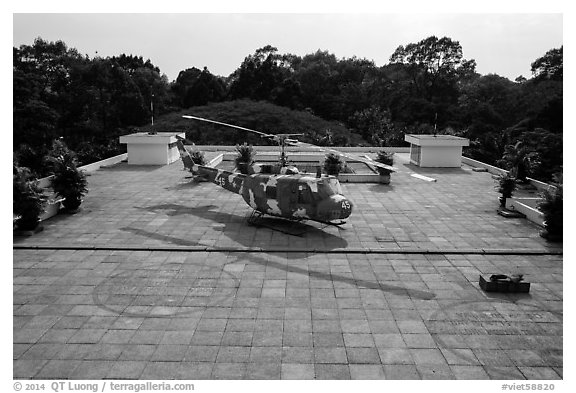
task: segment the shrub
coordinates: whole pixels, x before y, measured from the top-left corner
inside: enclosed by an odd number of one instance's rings
[[[206,163],[205,154],[202,152],[197,150],[193,150],[190,154],[192,161],[197,165],[202,165],[202,166],[206,165],[207,161]]]
[[[44,157],[46,153],[46,149],[41,147],[36,149],[26,144],[21,144],[18,148],[14,153],[14,157],[19,167],[25,167],[29,169],[34,176],[41,177],[48,175],[46,164],[43,157]]]
[[[38,181],[33,177],[30,170],[25,167],[19,167],[13,164],[13,214],[18,217],[16,224],[19,230],[34,230],[38,225],[40,221],[39,217],[43,212],[47,201],[47,197],[38,185]]]
[[[514,177],[520,182],[525,183],[528,181],[526,177],[531,175],[536,171],[540,164],[540,155],[527,146],[522,141],[518,141],[515,145],[507,145],[503,156],[499,163],[509,170]]]
[[[377,153],[377,157],[375,159],[376,162],[390,166],[392,166],[393,165],[394,153],[390,153],[383,150],[381,150]],[[385,168],[376,167],[380,175],[387,175],[391,173],[391,171]]]
[[[332,153],[328,153],[325,158],[323,165],[324,170],[328,175],[332,175],[336,176],[342,171],[343,167],[343,162],[341,158],[338,154]]]
[[[509,172],[504,175],[498,175],[496,189],[502,195],[500,199],[501,206],[504,206],[506,198],[511,198],[517,186],[515,177],[510,174]]]
[[[55,140],[52,145],[52,149],[47,157],[47,161],[50,163],[53,176],[52,187],[58,196],[65,198],[63,202],[64,208],[68,210],[76,210],[81,203],[82,198],[87,192],[87,183],[85,174],[77,168],[77,161],[76,154],[66,146],[66,144],[60,140]]]
[[[554,177],[557,183],[556,187],[551,187],[545,190],[541,194],[542,199],[538,204],[538,209],[544,214],[544,226],[545,230],[542,234],[542,236],[551,240],[562,239],[563,233],[563,191],[562,176],[560,175]]]
[[[118,155],[122,154],[126,152],[126,145],[120,145],[118,140],[116,139],[104,143],[102,142],[82,142],[76,146],[76,152],[78,160],[78,165],[85,165]]]
[[[235,165],[238,170],[242,173],[246,174],[249,172],[248,168],[254,164],[254,158],[256,154],[252,145],[248,145],[246,142],[241,145],[236,145],[237,155],[235,159]]]

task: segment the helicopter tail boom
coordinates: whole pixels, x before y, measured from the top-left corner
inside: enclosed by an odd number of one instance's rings
[[[198,165],[194,163],[193,159],[185,148],[183,142],[182,144],[182,139],[177,137],[177,139],[176,144],[181,158],[183,163],[184,167],[192,173],[193,173],[194,175],[197,170]]]
[[[220,186],[228,191],[233,192],[237,194],[242,194],[242,188],[246,175],[242,174],[205,166],[200,166],[196,165],[197,169],[196,174],[213,183]]]
[[[246,175],[218,169],[209,166],[197,165],[192,159],[192,158],[184,146],[181,138],[176,138],[178,139],[176,143],[184,166],[187,169],[195,176],[198,176],[206,180],[218,185],[227,190],[241,195],[242,184]]]

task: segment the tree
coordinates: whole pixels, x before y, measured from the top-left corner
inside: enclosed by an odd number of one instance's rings
[[[255,100],[266,100],[275,103],[280,99],[285,102],[287,101],[285,93],[286,89],[292,89],[297,95],[297,85],[288,81],[293,75],[292,63],[296,57],[292,55],[280,55],[275,47],[268,45],[256,50],[254,54],[246,57],[241,65],[230,77],[231,81],[230,90],[230,97],[234,99],[243,98],[247,98]]]
[[[444,101],[453,101],[457,96],[457,84],[458,80],[475,75],[475,60],[467,60],[463,58],[462,48],[458,41],[445,37],[439,39],[435,36],[431,36],[417,43],[412,43],[405,46],[399,46],[391,56],[389,61],[393,64],[402,64],[411,81],[415,94],[431,102]]]
[[[179,72],[178,76],[174,82],[170,86],[171,91],[174,95],[176,100],[175,104],[183,108],[185,107],[185,99],[188,89],[196,82],[202,71],[195,67],[191,67],[193,68],[188,68]]]
[[[142,57],[123,54],[108,58],[82,56],[74,49],[68,48],[62,41],[48,42],[38,38],[33,45],[24,45],[13,49],[13,121],[14,149],[24,143],[30,146],[22,152],[45,153],[54,139],[63,136],[70,147],[76,150],[78,146],[91,146],[95,150],[102,150],[103,154],[117,154],[119,149],[110,142],[122,133],[126,133],[126,128],[145,124],[150,121],[153,99],[155,113],[166,112],[167,78],[148,60],[144,61]],[[87,152],[86,157],[94,154]]]
[[[52,140],[57,134],[63,111],[66,107],[65,102],[61,99],[69,87],[69,70],[76,64],[84,60],[75,49],[69,49],[63,41],[49,42],[37,38],[32,45],[22,45],[18,48],[13,48],[13,140],[14,146],[25,143],[35,146],[50,146]]]
[[[205,105],[210,102],[220,102],[226,97],[226,86],[222,79],[217,77],[210,73],[206,67],[201,71],[193,67],[180,72],[176,81],[172,84],[171,88],[176,98],[176,104],[182,108],[188,108],[192,106]]]
[[[357,112],[350,118],[349,123],[357,133],[359,133],[365,140],[370,142],[373,146],[402,146],[404,139],[404,134],[395,126],[391,120],[389,112],[377,106],[373,106]]]
[[[353,58],[337,59],[335,55],[328,52],[319,50],[313,54],[307,55],[296,65],[294,78],[300,83],[302,94],[302,105],[312,109],[314,113],[327,119],[345,121],[356,112],[370,106],[366,83],[372,78],[371,74],[375,69],[374,62],[365,59]]]
[[[521,85],[495,74],[490,74],[472,79],[461,85],[458,101],[458,110],[457,115],[460,123],[470,126],[475,126],[475,128],[484,132],[491,131],[498,131],[521,120],[520,111]]]
[[[527,176],[532,175],[540,164],[540,158],[538,153],[521,141],[517,141],[514,145],[509,145],[505,147],[504,154],[500,162],[506,169],[510,170],[510,173],[514,178],[523,183],[528,183]]]
[[[539,81],[546,80],[563,81],[563,46],[559,47],[561,48],[548,50],[545,55],[535,60],[531,65],[531,70],[534,78]]]

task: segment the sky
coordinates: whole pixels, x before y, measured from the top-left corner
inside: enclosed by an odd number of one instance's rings
[[[449,37],[461,43],[465,59],[475,59],[479,74],[495,73],[513,80],[520,75],[531,77],[530,64],[549,50],[563,45],[563,13],[546,12],[526,13],[429,12],[421,13],[388,13],[378,10],[378,12],[359,13],[350,11],[335,13],[172,13],[13,13],[13,46],[31,45],[38,36],[49,41],[62,40],[69,46],[92,58],[97,55],[104,57],[125,53],[141,56],[160,68],[170,81],[175,80],[179,72],[191,67],[202,68],[206,66],[213,74],[227,76],[240,66],[245,57],[266,45],[275,46],[280,54],[289,53],[301,56],[325,49],[339,58],[359,57],[374,61],[378,67],[387,64],[391,55],[398,46],[417,42],[432,35]]]

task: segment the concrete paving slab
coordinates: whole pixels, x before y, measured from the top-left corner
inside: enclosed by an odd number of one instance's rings
[[[281,374],[281,379],[286,380],[309,380],[314,379],[314,364],[290,363],[282,363]]]

